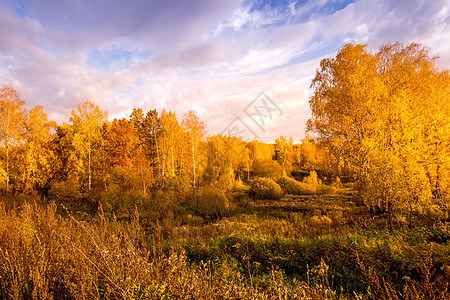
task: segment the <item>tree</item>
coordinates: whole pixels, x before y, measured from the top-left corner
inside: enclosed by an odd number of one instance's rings
[[[364,45],[347,44],[338,53],[335,59],[323,59],[310,86],[315,90],[309,101],[312,112],[312,117],[307,124],[308,130],[317,134],[318,139],[325,142],[332,148],[338,148],[347,163],[358,167],[356,171],[360,178],[366,157],[366,153],[363,143],[367,135],[373,131],[371,127],[377,114],[372,111],[377,104],[375,101],[383,94],[381,90],[381,81],[377,75],[377,59],[370,53],[366,51]]]
[[[248,176],[249,158],[249,151],[246,147],[246,143],[239,138],[231,136],[214,135],[207,138],[206,149],[206,163],[205,176],[207,181],[212,182],[219,182],[221,178],[229,182],[234,182],[235,176],[238,176],[243,178]]]
[[[252,165],[253,169],[253,174],[255,177],[259,177],[270,178],[274,180],[276,180],[282,176],[283,174],[283,169],[277,161],[270,159],[259,159],[259,158],[254,160]]]
[[[26,117],[25,101],[21,99],[19,94],[10,86],[5,86],[0,89],[0,140],[5,152],[5,168],[3,173],[6,175],[6,192],[9,192],[10,186],[10,180],[11,174],[10,174],[11,148],[18,145],[23,142],[25,130],[24,124]]]
[[[414,204],[423,207],[429,202],[433,180],[438,186],[439,178],[439,171],[447,162],[440,157],[448,157],[450,114],[449,98],[450,78],[448,71],[440,71],[434,66],[436,58],[430,56],[427,49],[417,44],[412,44],[406,47],[397,43],[382,46],[377,54],[368,52],[365,45],[348,44],[339,51],[336,58],[323,59],[311,86],[314,90],[310,100],[312,117],[307,124],[309,130],[317,134],[317,138],[325,143],[343,158],[345,162],[355,173],[357,180],[362,183],[364,196],[369,203],[380,200],[391,216],[393,210]],[[430,175],[429,167],[437,166],[434,176]]]
[[[53,171],[53,179],[56,181],[61,181],[65,180],[72,175],[73,171],[72,164],[74,160],[72,158],[75,152],[72,145],[72,126],[64,122],[62,125],[57,126],[55,134],[54,134],[49,146],[50,150],[55,154],[54,168]]]
[[[250,157],[252,160],[257,159],[272,159],[275,154],[274,150],[274,146],[271,144],[266,144],[262,142],[255,140],[251,142],[250,142],[248,146],[250,151]]]
[[[130,122],[133,126],[136,140],[135,146],[133,149],[133,165],[136,171],[137,178],[142,189],[143,194],[146,194],[148,187],[154,183],[154,172],[153,161],[154,161],[150,145],[151,139],[149,132],[145,126],[145,117],[142,108],[134,108],[130,116]]]
[[[319,162],[318,156],[320,156],[318,146],[315,141],[311,137],[307,135],[301,142],[301,143],[297,145],[297,159],[299,168],[303,170],[317,170]]]
[[[154,168],[157,172],[158,177],[160,184],[163,179],[163,171],[164,173],[160,152],[159,141],[159,137],[161,133],[161,126],[160,121],[157,110],[153,109],[148,111],[143,121],[143,124],[145,132],[144,136],[146,140],[150,157],[156,157],[156,159],[153,159],[155,167]]]
[[[107,162],[109,166],[113,166],[117,165],[124,166],[130,166],[132,163],[133,149],[136,143],[137,142],[133,125],[126,119],[124,118],[119,120],[115,119],[110,123],[104,123],[103,128],[103,139],[105,143],[105,151],[107,158]]]
[[[283,135],[275,140],[275,146],[274,144],[275,152],[274,159],[282,166],[285,171],[289,174],[292,172],[292,167],[294,158],[293,151],[293,140],[291,137],[288,141]]]
[[[107,113],[103,111],[93,103],[89,101],[86,101],[79,104],[76,112],[72,111],[70,120],[72,124],[72,144],[75,152],[75,156],[78,160],[77,166],[82,173],[87,173],[88,186],[88,190],[91,190],[92,182],[92,172],[93,162],[100,158],[99,150],[100,152],[102,143],[101,131],[102,125],[107,120]]]
[[[193,199],[196,200],[195,189],[196,191],[196,163],[198,158],[196,157],[199,146],[204,137],[205,133],[205,124],[198,117],[196,112],[190,110],[183,115],[182,125],[185,129],[187,134],[189,147],[190,147],[192,162],[192,191]]]
[[[179,124],[176,117],[175,113],[170,111],[163,110],[160,117],[161,131],[161,149],[163,169],[164,170],[168,169],[167,173],[172,177],[176,176],[175,172],[176,164],[175,166],[176,154],[176,145],[182,129]],[[166,161],[170,160],[170,164]],[[162,172],[165,173],[165,171]]]
[[[56,127],[56,122],[47,120],[47,114],[44,114],[43,107],[39,105],[29,111],[27,119],[25,123],[26,135],[26,143],[24,146],[23,157],[22,161],[25,167],[23,174],[24,189],[28,191],[34,188],[43,188],[51,176],[54,168],[55,154],[51,149],[50,145],[52,138],[52,132]]]

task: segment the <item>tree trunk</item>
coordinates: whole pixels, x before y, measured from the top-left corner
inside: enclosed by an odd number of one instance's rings
[[[193,199],[196,203],[196,211],[198,208],[198,202],[196,198],[195,191],[195,186],[196,172],[195,155],[195,148],[192,140],[191,150],[192,152],[193,170]]]
[[[174,149],[173,138],[173,133],[172,136],[171,141],[172,139],[171,148],[171,174],[173,178],[175,176],[174,161],[174,151],[173,147]]]
[[[7,141],[5,146],[6,148],[6,174],[7,176],[6,181],[6,192],[8,195],[9,191],[9,160],[9,146]]]
[[[154,138],[156,150],[157,156],[157,161],[158,165],[159,175],[160,180],[162,179],[161,172],[161,164],[159,152],[157,138],[156,139],[156,134],[155,132]]]
[[[88,188],[90,192],[91,189],[91,147],[89,147],[88,154]]]
[[[183,163],[183,159],[184,153],[183,149],[181,149],[180,162],[179,174],[182,174]]]
[[[161,155],[160,153],[161,159],[161,174],[162,186],[164,186],[165,175],[166,171],[166,155],[167,157],[166,148],[166,137],[164,131],[163,132],[161,143]]]
[[[436,200],[437,199],[441,199],[442,197],[440,189],[440,166],[441,165],[437,164],[436,173],[435,194],[434,192]]]
[[[412,205],[410,201],[409,208],[409,223],[408,227],[411,228],[412,228]]]
[[[390,232],[392,232],[392,208],[391,201],[389,200],[387,201],[388,215],[389,231]]]

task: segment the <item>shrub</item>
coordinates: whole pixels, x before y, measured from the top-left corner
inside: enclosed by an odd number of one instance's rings
[[[311,171],[308,177],[306,177],[303,179],[303,183],[310,185],[314,187],[316,187],[321,184],[321,181],[318,179],[317,174],[315,171]]]
[[[277,182],[285,193],[289,194],[298,195],[325,194],[334,194],[337,192],[337,188],[334,186],[329,186],[321,183],[321,181],[317,179],[317,174],[313,171],[310,176],[306,177],[302,183],[290,177],[284,176],[278,179]]]
[[[277,180],[277,182],[283,191],[284,192],[288,194],[299,195],[303,194],[305,193],[304,188],[301,183],[294,179],[286,176],[283,176]]]
[[[197,211],[201,216],[205,217],[207,216],[215,218],[219,218],[223,216],[228,210],[229,202],[227,197],[223,191],[217,188],[213,187],[206,187],[200,191],[198,197],[198,204]]]
[[[249,188],[245,186],[247,185],[245,185],[240,177],[238,177],[238,179],[234,181],[233,189],[231,190],[236,191],[241,191],[247,189],[245,188]]]
[[[65,204],[73,204],[77,205],[82,200],[83,196],[81,192],[80,193],[81,188],[76,178],[71,178],[64,181],[54,181],[51,185],[49,192],[49,198],[58,202],[61,202]]]
[[[185,213],[183,208],[180,204],[179,200],[175,192],[171,190],[158,190],[154,192],[152,197],[142,204],[142,209],[145,215],[152,220],[160,219],[164,219],[173,221],[177,221],[178,217],[179,216]]]
[[[100,202],[102,205],[105,212],[113,212],[117,214],[128,214],[128,212],[133,211],[136,207],[141,208],[145,208],[144,203],[145,205],[150,197],[143,194],[140,190],[130,189],[125,189],[120,186],[113,183],[108,186],[108,190],[101,192]]]
[[[322,185],[317,186],[316,191],[317,194],[336,194],[337,190],[336,187],[332,186],[327,186],[329,185],[320,184]]]
[[[117,213],[117,212],[121,206],[122,192],[121,187],[115,184],[110,184],[107,190],[102,192],[100,202],[105,212],[111,212],[113,211]]]
[[[298,195],[307,194],[335,194],[337,191],[336,187],[323,184],[321,180],[317,178],[317,173],[314,171],[312,171],[309,176],[305,177],[301,183],[291,178],[287,177],[282,177],[277,181],[286,193]]]
[[[250,191],[251,196],[258,199],[277,199],[281,197],[282,193],[281,187],[276,182],[271,179],[267,178],[259,178],[255,180],[252,183]]]
[[[344,186],[339,176],[337,176],[335,180],[335,183],[333,184],[337,189],[341,189],[345,187]]]

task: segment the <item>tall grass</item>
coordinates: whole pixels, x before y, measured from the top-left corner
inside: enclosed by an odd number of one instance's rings
[[[265,278],[264,284],[242,280],[247,277],[229,260],[193,263],[188,261],[184,252],[170,251],[166,256],[159,252],[155,246],[156,241],[145,237],[137,215],[133,215],[130,222],[122,223],[115,219],[107,220],[101,210],[94,222],[80,222],[71,217],[65,218],[56,215],[56,208],[54,204],[42,207],[25,203],[20,209],[7,210],[0,205],[0,298],[7,299],[196,299],[321,299],[324,287],[315,286],[311,287],[287,280],[281,270],[272,269]]]
[[[324,196],[294,196],[281,199],[260,200],[251,202],[241,211],[218,220],[185,223],[171,226],[157,223],[148,226],[147,221],[141,220],[137,211],[131,213],[127,218],[119,220],[112,215],[105,214],[102,209],[86,221],[81,221],[68,213],[60,215],[55,204],[41,205],[29,204],[24,200],[21,205],[0,205],[0,299],[403,299],[450,299],[448,284],[450,277],[450,233],[445,226],[402,228],[389,232],[383,226],[382,216],[371,220],[367,209],[356,205],[351,195],[340,194]]]

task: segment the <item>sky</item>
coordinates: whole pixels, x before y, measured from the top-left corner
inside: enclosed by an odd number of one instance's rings
[[[321,59],[335,56],[336,52],[348,42],[366,43],[369,51],[375,51],[383,44],[399,41],[406,45],[412,42],[418,42],[430,48],[433,55],[439,55],[438,67],[450,69],[450,0],[289,0],[127,0],[0,0],[0,86],[10,85],[19,92],[29,108],[42,104],[49,118],[60,123],[69,121],[70,113],[82,101],[89,100],[108,112],[109,119],[128,117],[134,108],[176,111],[179,121],[187,110],[195,110],[207,126],[209,134],[220,134],[240,135],[244,140],[258,139],[269,143],[281,136],[292,137],[295,142],[305,137],[305,124],[311,113],[309,109],[310,85]]]

